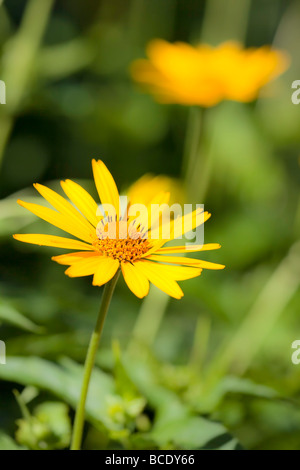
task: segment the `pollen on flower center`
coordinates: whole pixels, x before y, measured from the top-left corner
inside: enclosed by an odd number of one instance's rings
[[[132,262],[142,257],[150,248],[149,241],[145,237],[145,233],[136,229],[133,224],[130,224],[126,221],[114,221],[110,219],[109,221],[101,221],[98,225],[96,231],[97,237],[93,243],[94,248],[103,254],[103,255],[111,257],[120,261],[128,261]]]

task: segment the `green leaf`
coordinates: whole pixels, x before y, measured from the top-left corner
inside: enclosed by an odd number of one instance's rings
[[[205,391],[201,390],[201,392],[197,391],[194,395],[191,391],[189,400],[193,408],[199,412],[209,413],[215,410],[229,393],[246,395],[270,399],[279,398],[279,393],[270,387],[256,383],[250,379],[232,376],[226,376],[218,381],[214,381]]]
[[[241,450],[243,449],[241,445],[239,443],[236,438],[233,438],[230,434],[226,433],[225,433],[212,440],[205,445],[202,449],[205,450]]]
[[[226,433],[226,429],[220,424],[201,417],[189,416],[180,420],[171,420],[162,426],[156,426],[151,434],[152,439],[160,443],[173,443],[183,449],[199,449],[205,446],[210,441]]]
[[[16,434],[16,438],[19,443],[25,445],[33,450],[46,450],[63,449],[68,447],[71,439],[71,424],[68,412],[69,412],[68,406],[63,403],[55,402],[45,402],[35,408],[32,417],[30,414],[22,419],[17,421],[18,428]]]
[[[204,448],[210,441],[214,442],[219,437],[225,435],[229,436],[229,440],[233,439],[228,433],[226,428],[222,424],[196,415],[191,412],[189,406],[182,402],[178,396],[172,391],[159,384],[157,374],[157,366],[151,357],[138,360],[128,356],[125,366],[127,371],[136,385],[142,392],[155,411],[155,416],[154,425],[151,431],[147,435],[148,438],[156,443],[158,447],[165,448],[173,445],[177,448],[188,449],[197,449]]]
[[[7,302],[7,303],[2,300],[0,302],[0,321],[7,323],[20,328],[26,331],[37,333],[43,333],[44,329],[32,322],[32,321],[22,314],[15,308]]]
[[[60,365],[55,364],[45,360],[33,357],[7,357],[7,361],[6,366],[0,368],[0,379],[14,382],[26,385],[31,385],[50,392],[54,395],[65,401],[71,406],[75,408],[78,403],[83,373],[83,367],[67,359],[62,360]],[[96,368],[94,368],[88,396],[86,409],[88,419],[95,423],[99,422],[109,428],[114,428],[114,424],[108,414],[107,397],[114,393],[114,387],[113,380],[106,374]]]
[[[25,450],[25,448],[18,445],[11,437],[4,433],[4,431],[0,430],[0,450]]]

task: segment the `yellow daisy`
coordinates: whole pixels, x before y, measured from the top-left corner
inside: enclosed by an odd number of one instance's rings
[[[114,208],[114,213],[100,213],[98,205],[88,192],[78,184],[70,180],[62,181],[61,186],[69,201],[52,190],[40,184],[34,184],[35,188],[54,209],[18,200],[18,203],[42,219],[77,238],[76,239],[40,234],[18,234],[13,237],[22,242],[40,245],[75,250],[71,253],[53,257],[52,259],[60,264],[69,266],[65,273],[70,277],[93,276],[93,285],[100,286],[109,282],[120,268],[128,288],[138,297],[143,298],[148,294],[150,282],[169,295],[177,299],[182,297],[183,293],[177,282],[199,276],[203,268],[210,269],[221,269],[225,266],[191,258],[171,256],[175,254],[183,254],[220,248],[220,244],[208,244],[201,246],[188,246],[164,247],[165,243],[174,239],[183,234],[187,226],[193,231],[199,223],[200,209],[171,221],[168,239],[150,237],[158,226],[162,234],[164,229],[159,212],[151,222],[140,223],[140,218],[128,215],[131,203],[124,214],[120,213],[119,193],[113,177],[103,162],[94,160],[92,164],[95,183],[103,207],[109,205]],[[159,192],[149,202],[148,206],[167,204],[169,199],[169,193]],[[201,222],[205,222],[211,215],[205,211],[201,217]]]
[[[272,49],[268,46],[244,49],[238,42],[224,42],[217,47],[201,44],[194,47],[186,43],[178,42],[173,44],[163,40],[157,39],[151,41],[147,48],[148,59],[141,59],[134,61],[131,67],[131,72],[134,79],[154,95],[159,102],[166,103],[174,103],[186,105],[197,105],[210,108],[223,100],[230,100],[242,102],[249,102],[256,99],[261,88],[273,79],[285,71],[289,62],[286,54]]]
[[[131,204],[140,203],[149,204],[155,195],[159,193],[164,189],[165,192],[170,193],[170,197],[169,204],[173,204],[177,203],[182,204],[185,202],[186,197],[184,189],[180,181],[175,178],[164,175],[157,175],[145,174],[131,185],[128,190],[127,194]]]

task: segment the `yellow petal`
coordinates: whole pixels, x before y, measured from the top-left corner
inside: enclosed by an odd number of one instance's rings
[[[136,268],[152,283],[160,289],[172,297],[179,299],[184,295],[181,289],[174,279],[167,276],[165,276],[165,271],[160,269],[160,265],[156,263],[149,261],[138,261],[134,263]]]
[[[94,228],[76,209],[72,204],[57,193],[49,188],[40,184],[34,184],[35,189],[60,213],[68,218],[81,227],[89,232],[94,232]]]
[[[93,283],[94,286],[100,286],[110,281],[116,273],[118,269],[120,264],[119,261],[109,257],[103,257],[105,258],[101,258],[101,262],[98,266],[94,274]]]
[[[119,193],[115,182],[111,174],[104,163],[99,160],[93,160],[92,163],[93,167],[93,171],[96,187],[102,204],[109,204],[113,206],[118,220],[119,218]]]
[[[121,263],[121,267],[124,279],[126,283],[129,288],[137,297],[142,298],[148,294],[149,290],[149,282],[147,278],[142,274],[142,272],[137,269],[134,264],[128,263]]]
[[[221,248],[221,245],[216,243],[210,243],[212,244],[196,245],[187,245],[181,246],[165,247],[160,249],[156,251],[156,254],[162,254],[189,253],[203,251],[208,251],[217,249]]]
[[[49,235],[39,234],[16,234],[12,236],[17,240],[26,243],[34,244],[42,246],[55,247],[59,248],[84,250],[88,251],[89,250],[94,250],[94,248],[90,245],[80,241],[67,238]]]
[[[65,272],[65,274],[71,277],[79,277],[88,276],[94,274],[105,257],[100,256],[95,256],[83,259],[81,259],[70,266]]]
[[[90,231],[76,224],[72,219],[53,210],[33,203],[28,203],[18,200],[19,204],[42,219],[66,232],[89,243],[92,241],[92,237]]]
[[[215,270],[221,270],[225,268],[225,265],[214,263],[202,260],[199,260],[199,267],[206,269]]]
[[[207,221],[211,216],[207,211],[203,213],[203,208],[199,208],[189,214],[185,215],[173,221],[173,228],[170,239],[175,239],[196,228]]]
[[[179,265],[194,266],[199,268],[212,269],[218,270],[220,269],[224,269],[225,266],[220,264],[213,263],[201,260],[185,257],[168,256],[160,255],[150,255],[150,256],[146,258],[149,259],[153,261],[158,261],[164,263],[178,264]]]
[[[89,258],[97,256],[99,257],[99,253],[97,252],[84,252],[80,251],[82,252],[76,252],[52,257],[52,260],[62,265],[70,265],[74,264],[80,260],[82,259]]]
[[[207,212],[203,212],[203,208],[199,208],[194,211],[186,215],[181,216],[174,220],[161,224],[159,228],[149,232],[149,239],[159,240],[157,239],[165,240],[164,242],[165,244],[168,240],[172,240],[181,237],[186,233],[194,229],[199,226],[205,222],[210,218],[211,214]]]
[[[149,231],[148,238],[151,244],[151,248],[142,256],[143,258],[147,257],[151,254],[158,252],[165,243],[174,239],[178,238],[182,238],[185,233],[194,229],[205,222],[210,218],[211,214],[207,212],[203,212],[203,208],[199,208],[194,211],[188,214],[160,225],[156,229]]]
[[[101,219],[101,218],[96,215],[98,210],[98,205],[89,193],[83,188],[78,184],[70,180],[61,181],[61,185],[65,193],[80,211],[89,221],[95,228]]]

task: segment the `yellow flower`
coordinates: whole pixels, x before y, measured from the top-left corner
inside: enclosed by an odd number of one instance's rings
[[[158,39],[150,42],[147,48],[149,60],[143,59],[137,60],[132,64],[131,71],[133,78],[142,85],[155,96],[157,100],[163,103],[176,103],[186,105],[199,105],[205,107],[211,107],[224,100],[230,100],[242,102],[250,102],[256,98],[261,88],[277,76],[284,72],[288,65],[288,59],[286,54],[272,49],[268,46],[257,48],[243,49],[239,43],[233,42],[224,42],[216,48],[203,44],[194,47],[188,44],[179,42],[172,44],[162,40]]]
[[[154,176],[150,174],[146,174],[133,183],[130,187],[127,193],[129,199],[132,204],[138,203],[142,203],[148,205],[156,194],[160,193],[161,191],[170,192],[170,199],[169,204],[177,203],[181,204],[185,201],[185,196],[184,191],[178,180],[174,178],[164,175],[160,175]]]
[[[142,227],[139,217],[129,216],[130,203],[125,214],[120,214],[119,193],[113,177],[103,162],[93,160],[93,170],[95,182],[103,208],[105,206],[114,208],[113,212],[108,210],[102,215],[96,202],[81,186],[70,180],[62,181],[61,186],[69,201],[52,190],[40,184],[34,185],[38,192],[52,205],[55,210],[32,203],[17,201],[21,205],[42,219],[72,235],[78,239],[38,234],[18,234],[13,237],[23,242],[46,246],[76,250],[72,253],[56,256],[52,259],[60,264],[69,266],[65,273],[71,277],[77,277],[93,275],[93,285],[100,286],[110,281],[120,268],[129,288],[137,297],[142,298],[148,294],[150,282],[171,296],[178,299],[184,295],[177,282],[199,276],[203,268],[212,269],[221,269],[225,266],[196,259],[169,256],[178,253],[186,253],[217,249],[221,246],[217,244],[208,244],[201,246],[190,246],[162,247],[168,241],[179,237],[187,226],[192,230],[200,223],[206,221],[210,216],[208,212],[202,213],[201,222],[199,220],[200,209],[171,221],[168,239],[150,237],[156,224],[163,229],[159,212],[149,228],[146,220]],[[161,192],[154,196],[148,205],[168,203],[169,193]]]

